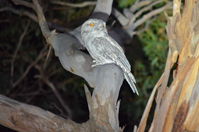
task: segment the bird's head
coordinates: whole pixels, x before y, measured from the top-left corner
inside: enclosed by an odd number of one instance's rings
[[[90,35],[91,32],[92,34],[93,35],[98,35],[98,34],[107,32],[106,27],[106,23],[103,21],[99,19],[89,19],[85,22],[84,22],[81,28],[81,31],[82,37],[89,35]]]

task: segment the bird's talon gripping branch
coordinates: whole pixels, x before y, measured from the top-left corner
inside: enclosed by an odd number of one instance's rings
[[[97,64],[92,64],[91,67],[93,68],[97,66]]]

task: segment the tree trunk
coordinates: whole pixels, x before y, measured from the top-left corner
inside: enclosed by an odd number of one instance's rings
[[[143,132],[145,128],[147,117],[149,113],[151,105],[153,101],[155,90],[158,88],[157,96],[155,100],[156,102],[156,106],[154,115],[152,123],[149,132],[199,132],[199,55],[199,4],[199,0],[185,0],[184,8],[181,14],[180,10],[181,4],[181,0],[174,0],[173,6],[173,16],[168,18],[167,32],[169,40],[169,50],[165,70],[155,88],[146,109],[139,127],[138,132]]]

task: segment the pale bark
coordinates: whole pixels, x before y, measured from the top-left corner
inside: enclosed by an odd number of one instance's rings
[[[169,40],[169,50],[165,70],[160,80],[156,86],[158,87],[158,91],[156,99],[156,105],[155,114],[149,131],[152,132],[199,132],[199,55],[199,11],[199,0],[185,0],[184,10],[181,14],[180,9],[181,1],[177,0],[174,0],[174,4],[173,4],[175,11],[173,11],[173,16],[168,18],[167,32]],[[146,109],[139,127],[137,132],[144,132],[146,121],[152,101],[150,101]],[[168,83],[169,78],[173,78],[171,84]],[[150,98],[154,98],[153,94]]]

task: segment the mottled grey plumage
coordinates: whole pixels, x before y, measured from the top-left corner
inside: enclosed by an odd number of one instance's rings
[[[138,94],[138,92],[135,85],[135,79],[131,72],[131,67],[125,55],[123,50],[117,42],[109,36],[106,28],[106,24],[104,21],[97,19],[89,19],[83,24],[81,30],[81,34],[83,42],[84,47],[86,47],[86,48],[94,60],[93,59],[94,64],[91,66],[94,67],[100,65],[108,64],[113,63],[117,65],[123,70],[125,79],[126,79],[133,91],[133,92]]]

